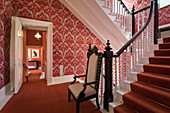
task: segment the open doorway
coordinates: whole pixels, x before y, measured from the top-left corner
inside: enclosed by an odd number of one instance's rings
[[[52,22],[47,22],[38,20],[22,18],[20,17],[12,17],[11,24],[11,31],[10,50],[10,87],[11,91],[14,91],[15,95],[19,91],[24,81],[26,81],[25,76],[23,72],[24,71],[23,66],[27,63],[25,59],[24,61],[22,57],[27,58],[23,56],[23,52],[27,51],[25,47],[25,51],[24,48],[23,48],[25,43],[24,42],[24,37],[26,37],[26,31],[24,30],[25,28],[28,29],[30,28],[36,30],[42,30],[46,31],[46,40],[47,38],[46,45],[46,63],[43,64],[46,64],[46,71],[45,75],[46,75],[47,84],[51,84],[52,82],[52,78],[53,72],[52,67],[53,51],[52,53],[53,47],[52,49],[53,42],[53,38],[52,40],[53,34],[53,26]],[[26,47],[26,44],[25,46]]]
[[[26,78],[26,81],[36,81],[41,79],[45,79],[46,77],[46,60],[47,62],[46,55],[46,48],[47,43],[46,39],[47,35],[46,31],[39,30],[27,29],[25,31],[25,37],[26,35],[24,42],[25,40],[23,47],[25,51],[23,53],[23,60],[27,67],[23,73]]]

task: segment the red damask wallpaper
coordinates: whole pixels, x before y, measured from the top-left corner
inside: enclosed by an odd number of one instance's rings
[[[160,26],[168,24],[170,24],[170,5],[167,6],[160,9],[159,10],[159,24]]]
[[[1,88],[5,85],[9,83],[10,75],[10,31],[11,25],[10,25],[12,13],[12,8],[11,1],[9,0],[0,0],[0,88]]]
[[[77,74],[83,74],[85,73],[86,65],[86,53],[88,48],[88,44],[92,44],[93,47],[96,44],[99,49],[103,50],[104,47],[100,40],[93,34],[89,31],[89,29],[84,26],[82,22],[77,19],[66,7],[57,0],[14,0],[13,6],[14,10],[13,11],[15,16],[23,17],[28,18],[41,20],[45,21],[49,21],[53,22],[53,72],[53,76],[59,76],[60,72],[59,68],[61,64],[62,65],[64,66],[64,75]]]

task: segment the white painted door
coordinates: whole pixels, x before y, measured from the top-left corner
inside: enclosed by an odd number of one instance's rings
[[[22,25],[18,17],[14,17],[14,22],[15,26],[14,28],[15,34],[14,39],[15,37],[15,42],[14,47],[15,45],[14,49],[15,47],[15,72],[14,77],[15,75],[14,80],[14,92],[15,94],[18,93],[18,92],[22,85],[23,81],[23,36]]]

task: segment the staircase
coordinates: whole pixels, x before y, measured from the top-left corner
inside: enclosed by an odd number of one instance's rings
[[[167,38],[163,38],[163,43],[159,44],[159,48],[158,50],[154,50],[154,55],[153,57],[149,57],[149,64],[147,64],[143,65],[143,69],[144,71],[140,73],[137,73],[137,81],[130,84],[130,87],[131,91],[123,95],[122,96],[123,104],[120,105],[114,108],[114,113],[131,113],[135,112],[144,113],[148,113],[152,112],[159,113],[170,113],[170,37],[165,37]]]
[[[110,10],[110,8],[104,8],[104,0],[58,0],[67,7],[83,24],[98,38],[104,43],[108,40],[110,40],[112,48],[113,48],[116,50],[120,49],[129,39],[129,38],[131,31],[129,27],[127,29],[128,22],[132,22],[131,21],[127,20],[131,17],[126,15],[126,19],[124,15],[124,25],[125,25],[126,22],[126,27],[125,29],[125,26],[121,26],[122,25],[120,21],[115,21],[116,17],[109,14]],[[118,18],[121,19],[123,18]],[[129,18],[127,18],[128,16]],[[126,31],[124,30],[126,29]]]

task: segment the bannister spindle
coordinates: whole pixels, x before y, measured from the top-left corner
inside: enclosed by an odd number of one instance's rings
[[[117,0],[116,4],[117,2],[117,6],[116,17],[116,21],[118,21],[118,14],[119,16],[118,11],[118,7],[119,1]]]
[[[119,84],[118,82],[119,86],[119,89],[121,89],[121,56],[119,56]]]
[[[129,74],[128,71],[128,47],[126,50],[126,79]]]
[[[115,14],[115,0],[112,0],[111,5],[112,10],[111,8],[111,14]]]
[[[124,65],[125,67],[124,62],[125,64],[124,59],[124,51],[122,54],[122,74],[121,78],[122,76],[121,85],[122,85],[121,89],[125,88],[124,87],[124,77],[125,73],[125,69]]]
[[[120,18],[121,14],[120,13],[121,1],[119,1],[119,16],[118,20],[120,21],[120,20],[121,16]]]
[[[117,75],[118,77],[117,72],[117,57],[115,57],[115,86],[114,93],[115,91],[114,96],[114,101],[117,101],[117,92],[116,94],[117,86]]]
[[[138,28],[138,32],[139,30],[139,26],[140,22],[139,24],[140,16],[138,12],[138,22],[137,24]]]
[[[123,28],[126,28],[124,27],[125,25],[125,18],[124,20],[125,16],[125,8],[123,8],[123,19],[122,17],[123,21]]]
[[[107,0],[105,0],[105,7],[107,7]]]
[[[135,12],[134,14],[135,10],[135,6],[133,4],[132,11],[132,37],[135,33]]]

